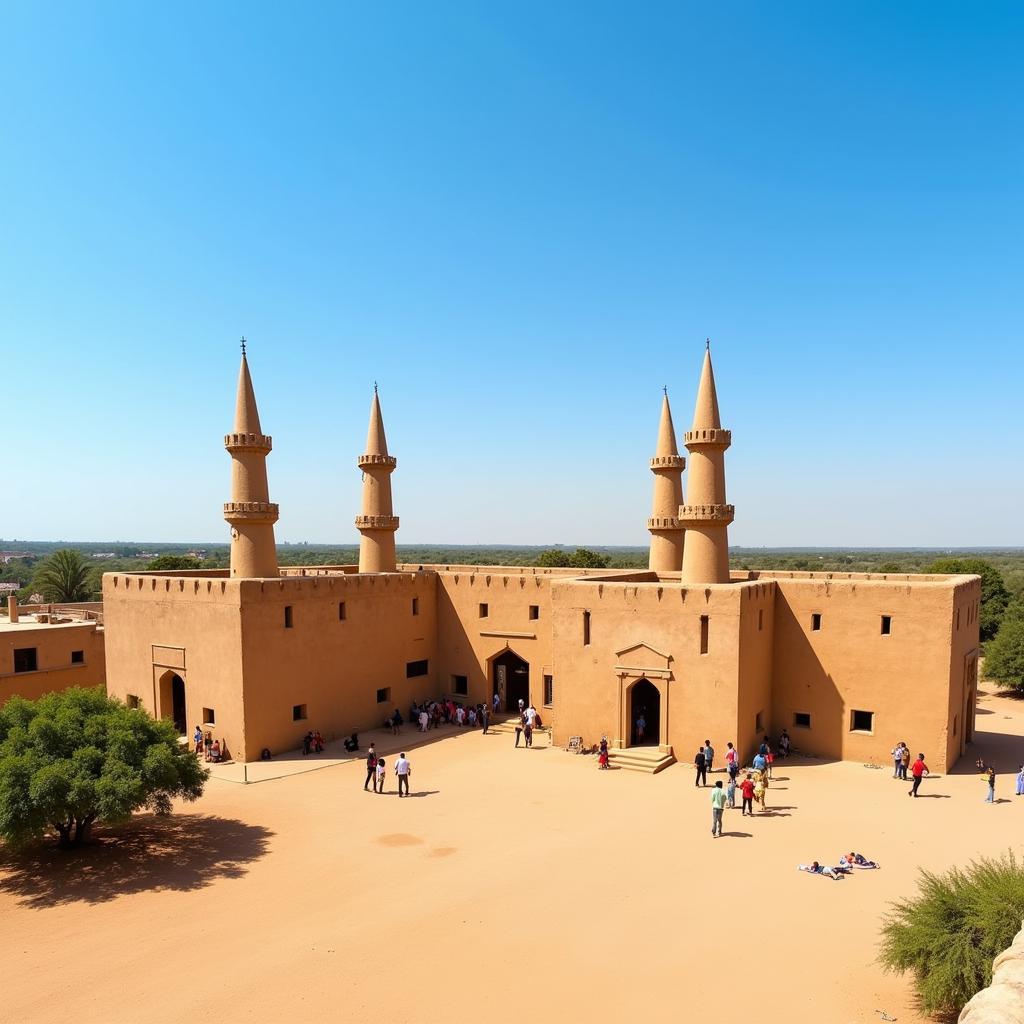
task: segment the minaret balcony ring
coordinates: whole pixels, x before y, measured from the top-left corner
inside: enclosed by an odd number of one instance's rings
[[[668,530],[676,530],[680,529],[680,523],[678,518],[672,517],[650,517],[647,522],[647,528],[649,531]]]
[[[689,448],[693,446],[704,445],[726,447],[731,446],[731,431],[719,428],[703,428],[701,429],[687,431],[684,435],[684,445]]]
[[[229,521],[266,521],[275,522],[279,516],[279,507],[277,503],[261,502],[225,502],[223,508],[224,518]]]
[[[366,529],[397,530],[399,526],[399,517],[395,516],[375,515],[360,515],[355,518],[355,525],[357,529]]]
[[[251,433],[232,433],[225,436],[224,443],[227,451],[249,451],[267,453],[272,449],[272,439],[270,435]]]
[[[357,460],[357,466],[362,469],[373,467],[381,467],[389,469],[394,469],[397,464],[397,459],[391,455],[373,454],[362,454]]]
[[[666,456],[656,456],[650,460],[650,466],[651,470],[664,469],[673,469],[684,470],[686,461],[684,456],[676,455],[668,455]]]
[[[679,519],[681,523],[686,524],[713,523],[726,526],[734,520],[734,505],[716,504],[713,505],[682,505],[679,510]]]

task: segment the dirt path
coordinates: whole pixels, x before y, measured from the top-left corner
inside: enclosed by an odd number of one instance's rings
[[[515,750],[510,736],[460,733],[414,751],[413,799],[379,796],[362,792],[363,766],[354,763],[250,787],[212,780],[205,799],[165,822],[142,819],[122,843],[70,857],[49,850],[18,858],[0,852],[0,1019],[4,1024],[203,1019],[243,1021],[361,1018],[390,1022],[549,1021],[652,1013],[673,1020],[768,1017],[796,1024],[879,1022],[878,1008],[906,1024],[919,1022],[906,980],[881,974],[874,964],[880,916],[889,900],[913,891],[917,865],[937,870],[1024,840],[1024,797],[1013,797],[1012,775],[1024,757],[1024,706],[1004,698],[985,697],[978,723],[982,732],[967,759],[998,757],[1000,804],[984,805],[984,784],[966,764],[948,778],[927,780],[916,802],[890,773],[850,764],[793,764],[779,767],[768,797],[772,813],[749,819],[727,810],[724,837],[711,839],[709,791],[694,789],[691,770],[678,766],[656,777],[596,769],[595,760],[546,749]],[[796,872],[797,863],[815,858],[831,863],[852,847],[884,864],[838,883]]]

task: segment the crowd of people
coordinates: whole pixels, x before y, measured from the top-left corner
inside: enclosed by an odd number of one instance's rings
[[[482,727],[483,731],[487,732],[492,711],[484,702],[468,706],[449,697],[443,697],[436,699],[428,699],[421,702],[414,701],[409,710],[409,722],[416,726],[420,732],[426,732],[432,728],[438,728],[442,725],[453,725],[472,728]],[[396,707],[384,723],[385,727],[391,729],[393,735],[398,735],[404,722],[400,710]],[[500,704],[496,693],[493,710],[496,713]]]
[[[194,751],[197,756],[204,756],[205,762],[220,763],[226,753],[224,747],[219,740],[214,738],[210,730],[203,731],[200,726],[196,725],[193,735]]]

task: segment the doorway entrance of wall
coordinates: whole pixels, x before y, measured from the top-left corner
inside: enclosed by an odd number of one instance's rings
[[[160,716],[173,721],[177,732],[181,735],[187,735],[187,717],[185,687],[184,680],[175,672],[166,672],[161,678],[159,683],[160,699]]]
[[[630,746],[658,746],[660,741],[660,692],[646,677],[635,682],[630,691],[629,704]],[[642,734],[640,727],[642,719]]]
[[[529,664],[510,649],[495,657],[492,663],[492,693],[497,692],[501,697],[504,710],[509,713],[518,713],[520,698],[526,706],[530,701],[530,687]]]

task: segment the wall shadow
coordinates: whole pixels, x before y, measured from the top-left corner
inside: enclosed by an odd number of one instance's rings
[[[976,728],[973,741],[966,743],[964,754],[947,774],[954,775],[981,775],[974,763],[980,756],[987,765],[994,765],[998,774],[1016,775],[1019,764],[1024,763],[1024,737],[1013,734],[985,731]]]
[[[78,849],[60,850],[52,840],[20,850],[0,847],[0,895],[14,896],[23,906],[40,909],[78,902],[97,904],[142,891],[188,891],[202,888],[222,879],[241,878],[251,862],[265,855],[272,830],[232,819],[194,814],[178,814],[165,817],[144,814],[121,826],[96,828],[94,841]]]

